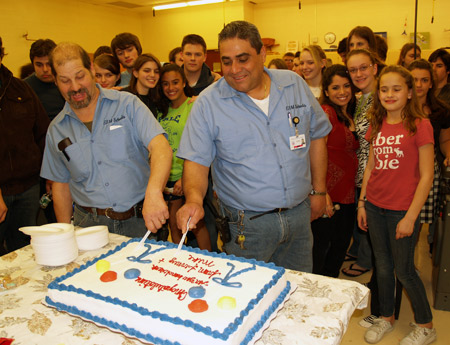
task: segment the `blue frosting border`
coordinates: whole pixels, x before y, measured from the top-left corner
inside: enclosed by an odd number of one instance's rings
[[[183,320],[178,317],[171,317],[166,314],[146,309],[119,299],[97,294],[92,291],[76,288],[72,285],[66,285],[62,283],[65,279],[69,278],[93,265],[98,261],[107,257],[122,249],[131,243],[141,241],[138,237],[125,242],[113,249],[93,260],[56,279],[48,285],[49,289],[74,292],[92,298],[97,299],[136,311],[141,314],[155,318],[160,319],[165,322],[182,325],[209,336],[223,340],[227,340],[238,328],[242,324],[243,320],[263,297],[271,287],[277,283],[279,279],[284,273],[285,269],[274,264],[255,260],[238,257],[221,253],[210,252],[196,248],[184,247],[183,249],[193,253],[201,254],[206,256],[224,258],[229,260],[252,264],[276,270],[271,280],[261,290],[254,299],[250,301],[246,308],[242,310],[239,316],[225,328],[223,332],[213,331],[210,327],[206,327],[188,320]],[[95,322],[112,329],[117,329],[138,338],[164,345],[181,345],[181,344],[155,337],[150,334],[144,334],[126,326],[106,319],[95,316],[89,313],[70,306],[53,301],[47,295],[46,303],[56,308]],[[273,312],[285,298],[290,289],[290,283],[287,281],[287,285],[280,295],[264,313],[261,318],[247,334],[242,344],[247,344],[261,328]],[[168,242],[157,242],[153,240],[147,240],[146,242],[152,244],[163,245],[169,248],[174,248],[178,245]]]

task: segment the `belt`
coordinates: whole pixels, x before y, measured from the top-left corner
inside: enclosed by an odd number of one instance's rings
[[[249,218],[251,220],[253,220],[265,215],[275,213],[280,213],[284,211],[289,210],[289,208],[275,208],[275,209],[267,211]]]
[[[105,216],[108,218],[115,220],[120,220],[118,221],[126,220],[135,216],[135,215],[139,216],[136,212],[137,205],[134,206],[128,210],[123,212],[117,212],[115,211],[111,208],[102,209],[78,205],[79,207],[83,209],[89,213],[94,214],[94,213],[98,215]]]

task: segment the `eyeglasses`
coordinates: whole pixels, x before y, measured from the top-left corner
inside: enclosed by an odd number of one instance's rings
[[[358,71],[363,72],[367,70],[368,68],[374,66],[371,64],[369,65],[363,65],[358,68],[352,68],[348,69],[348,73],[351,74],[356,74]]]

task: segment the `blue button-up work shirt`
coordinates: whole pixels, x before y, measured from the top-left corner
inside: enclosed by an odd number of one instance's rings
[[[128,210],[135,204],[143,199],[150,174],[148,144],[157,135],[165,133],[148,108],[136,97],[129,93],[103,89],[99,87],[100,91],[93,122],[91,133],[75,114],[67,102],[61,112],[52,122],[47,132],[46,145],[41,172],[43,178],[63,183],[69,183],[71,194],[75,203],[84,206],[103,208],[112,207],[115,211],[122,212]],[[58,143],[65,138],[69,138],[73,144],[64,149],[70,160],[58,148]]]
[[[223,78],[204,91],[195,102],[182,137],[177,156],[205,166],[213,165],[212,171],[215,189],[220,199],[226,204],[235,208],[261,212],[280,207],[293,207],[305,200],[311,190],[311,178],[309,149],[312,140],[324,137],[331,131],[331,125],[326,115],[302,78],[290,71],[274,70],[265,70],[271,78],[269,113],[267,117],[246,94],[235,90]],[[289,138],[296,135],[293,120],[296,116],[299,121],[297,126],[299,135],[305,134],[306,147],[291,151]]]

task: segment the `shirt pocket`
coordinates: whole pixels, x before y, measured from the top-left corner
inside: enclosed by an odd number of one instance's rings
[[[70,159],[67,162],[67,166],[70,172],[72,180],[79,182],[84,180],[89,177],[89,169],[81,147],[78,143],[75,143],[65,148],[65,151]],[[66,156],[62,159],[66,160]]]
[[[257,153],[257,145],[255,135],[256,128],[252,128],[248,125],[239,127],[239,125],[221,134],[216,140],[218,154],[220,158],[231,163],[243,163],[243,161],[250,158],[254,158]]]
[[[136,156],[137,152],[135,147],[133,145],[133,137],[130,127],[122,126],[109,131],[109,142],[110,156],[113,161],[119,162],[127,160],[132,157]]]

